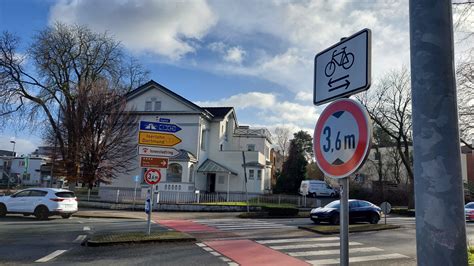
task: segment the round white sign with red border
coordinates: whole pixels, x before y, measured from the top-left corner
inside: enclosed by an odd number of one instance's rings
[[[155,169],[151,168],[147,170],[144,175],[144,180],[147,184],[152,185],[154,185],[160,182],[161,178],[161,173],[159,169]]]
[[[316,161],[320,169],[328,176],[335,178],[342,178],[347,177],[359,169],[364,162],[370,150],[371,132],[372,129],[369,117],[364,107],[356,101],[349,99],[341,99],[332,103],[325,108],[318,120],[314,132],[313,145]]]

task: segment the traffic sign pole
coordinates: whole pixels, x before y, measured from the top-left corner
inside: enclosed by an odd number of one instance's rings
[[[349,244],[348,246],[349,240],[349,205],[348,201],[349,195],[349,177],[345,177],[340,180],[341,191],[340,208],[340,266],[349,266]]]
[[[150,235],[151,233],[151,215],[153,210],[154,192],[154,185],[150,185],[150,197],[149,195],[150,201],[150,208],[148,213],[147,224],[147,235]]]

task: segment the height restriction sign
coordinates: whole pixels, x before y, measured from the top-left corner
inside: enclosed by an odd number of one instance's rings
[[[367,156],[370,149],[371,131],[371,126],[369,117],[364,107],[355,101],[348,99],[340,99],[328,105],[319,118],[315,128],[313,148],[318,166],[326,175],[335,178],[343,178],[348,176],[356,171],[361,167]]]

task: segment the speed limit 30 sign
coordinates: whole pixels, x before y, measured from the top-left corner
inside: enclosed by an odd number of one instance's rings
[[[343,178],[349,176],[360,168],[365,160],[370,150],[371,130],[371,126],[369,117],[364,107],[355,101],[350,99],[341,99],[332,103],[324,110],[319,118],[315,128],[313,148],[318,166],[326,175],[335,178]]]

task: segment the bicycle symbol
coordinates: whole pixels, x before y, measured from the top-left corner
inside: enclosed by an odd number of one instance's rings
[[[348,69],[353,65],[354,61],[354,57],[353,53],[346,53],[345,49],[347,48],[343,46],[342,51],[341,51],[337,53],[337,50],[334,50],[331,61],[326,65],[325,69],[325,73],[327,77],[329,77],[333,75],[336,69],[336,66],[341,66],[345,69]]]

